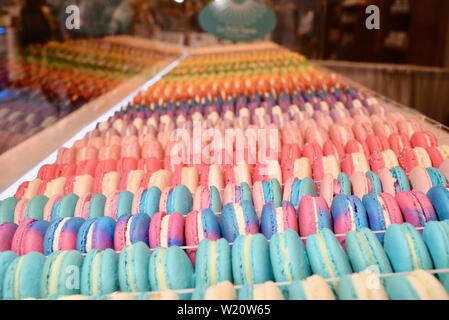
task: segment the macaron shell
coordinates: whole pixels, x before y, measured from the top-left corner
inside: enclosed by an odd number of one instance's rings
[[[0,223],[10,222],[14,222],[14,214],[15,208],[17,204],[19,201],[16,197],[11,197],[1,201],[0,206]]]
[[[149,241],[148,232],[149,232],[150,218],[147,214],[143,213],[142,214],[132,215],[124,215],[120,217],[117,221],[115,228],[114,235],[114,247],[115,251],[120,251],[126,246],[140,241],[148,245]]]
[[[437,216],[432,205],[430,201],[423,193],[416,191],[410,192],[401,192],[396,195],[396,200],[404,216],[406,221],[416,227],[424,227],[427,222],[437,220]]]
[[[434,267],[437,269],[445,269],[449,268],[449,224],[438,222],[429,222],[426,226],[423,232],[423,239],[426,245],[432,259]],[[449,274],[442,273],[437,276],[443,284],[448,283],[449,279]]]
[[[409,177],[411,183],[412,189],[421,192],[425,194],[432,188],[432,181],[428,172],[425,168],[420,167],[416,167],[410,172]]]
[[[422,269],[429,270],[433,267],[431,258],[425,244],[417,230],[411,224],[404,224],[400,225],[392,225],[388,227],[385,236],[384,247],[387,255],[395,272],[409,272],[418,269]]]
[[[261,219],[260,229],[267,239],[270,239],[273,234],[291,229],[298,232],[298,227],[296,213],[294,208],[292,204],[288,202],[284,201],[281,207],[275,207],[272,202],[265,204],[262,210]]]
[[[12,247],[13,239],[15,233],[18,227],[16,224],[8,222],[0,224],[0,252],[10,251]]]
[[[232,281],[231,249],[231,248],[226,239],[221,238],[220,240],[214,241],[208,239],[204,239],[200,242],[196,253],[195,272],[195,284],[197,287],[202,286],[208,286],[215,285],[224,281]]]
[[[81,294],[88,296],[101,295],[112,293],[119,290],[118,270],[119,260],[119,256],[111,249],[107,249],[102,251],[92,250],[85,256],[81,272]]]
[[[83,253],[86,253],[93,249],[103,250],[109,248],[113,248],[114,244],[114,232],[116,223],[112,218],[108,217],[100,217],[87,220],[82,224],[78,232],[77,239],[77,250]]]
[[[146,292],[150,290],[149,269],[149,265],[151,253],[149,249],[145,244],[139,242],[137,243],[123,248],[119,256],[118,270],[120,291],[125,292]]]
[[[449,220],[449,191],[447,188],[438,186],[438,187],[431,188],[427,194],[428,199],[430,200],[433,206],[440,221]]]
[[[298,210],[298,223],[301,237],[306,237],[317,232],[322,229],[327,228],[333,231],[333,225],[332,218],[330,213],[329,208],[326,202],[323,198],[317,197],[313,197],[306,195],[301,200]]]
[[[221,219],[221,228],[223,236],[226,239],[230,242],[234,241],[236,237],[242,234],[254,234],[259,232],[259,221],[255,210],[251,203],[247,201],[243,201],[239,204],[229,204],[224,207],[222,212]]]
[[[76,245],[78,232],[81,226],[84,223],[84,219],[77,217],[72,218],[59,218],[51,222],[45,234],[44,239],[44,254],[47,255],[51,254],[53,251],[64,250],[76,250]]]
[[[0,299],[3,299],[3,284],[5,276],[6,273],[10,264],[18,257],[14,252],[10,251],[5,251],[0,253]]]
[[[44,248],[44,236],[47,229],[50,223],[46,221],[40,221],[33,219],[27,219],[19,225],[15,233],[12,241],[11,250],[20,255],[24,255],[30,252],[36,251],[42,253]]]

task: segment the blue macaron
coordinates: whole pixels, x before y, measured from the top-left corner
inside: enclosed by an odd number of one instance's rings
[[[318,233],[308,237],[306,245],[306,249],[311,267],[313,273],[321,276],[324,278],[335,278],[343,275],[352,273],[351,266],[348,257],[340,243],[330,229],[322,229]]]
[[[301,280],[311,275],[310,266],[304,245],[297,232],[289,229],[282,233],[278,233],[274,234],[270,241],[269,247],[270,251],[270,258],[273,269],[274,279],[278,282],[284,282],[288,281]]]
[[[449,222],[437,222],[433,221],[428,223],[425,227],[423,233],[423,238],[427,248],[430,254],[433,264],[436,269],[449,269]],[[448,291],[449,287],[449,273],[445,273],[443,274],[439,274],[437,275],[440,280]]]
[[[251,202],[247,201],[243,201],[235,204],[231,203],[225,206],[222,211],[221,220],[221,228],[224,238],[231,242],[235,240],[238,235],[244,234],[257,233],[259,230],[259,222],[257,214]]]
[[[40,298],[41,294],[40,290],[41,274],[43,270],[46,259],[41,253],[36,252],[32,252],[23,256],[17,257],[10,263],[5,273],[3,280],[3,299],[8,300],[14,300],[28,298]]]
[[[158,248],[151,254],[148,271],[151,289],[153,291],[185,289],[189,289],[193,287],[194,283],[194,269],[190,260],[185,251],[178,247],[174,246],[167,248]]]
[[[124,247],[120,253],[118,265],[118,275],[120,291],[125,292],[143,292],[150,291],[149,270],[149,264],[151,253],[149,247],[141,242],[140,242]]]
[[[311,178],[307,177],[303,178],[305,179],[295,179],[292,184],[291,187],[290,202],[294,205],[295,209],[297,209],[301,200],[305,195],[309,195],[315,197],[317,196],[317,191],[316,186],[314,182]]]
[[[84,256],[79,252],[75,250],[69,251],[56,251],[47,257],[42,270],[42,274],[40,282],[40,290],[42,298],[51,298],[55,297],[80,294],[81,269],[83,264]]]
[[[269,245],[265,237],[261,234],[256,234],[254,235],[241,235],[236,238],[232,247],[232,267],[234,283],[239,285],[246,283],[263,283],[274,279],[270,258]]]
[[[10,251],[5,251],[0,253],[0,300],[3,299],[3,283],[6,272],[9,266],[17,257],[17,256],[14,252]]]
[[[55,251],[64,250],[75,249],[76,247],[77,236],[80,228],[85,221],[84,219],[77,217],[71,218],[57,218],[52,221],[46,231],[44,238],[44,254],[48,255]]]
[[[196,255],[195,272],[195,286],[211,286],[224,281],[232,281],[231,248],[227,240],[222,238],[216,241],[212,241],[208,239],[203,239],[199,244]]]
[[[83,295],[92,296],[100,294],[102,295],[118,291],[119,287],[118,272],[119,258],[116,252],[110,248],[102,251],[96,250],[92,250],[85,256],[81,271],[81,294]]]
[[[155,213],[159,211],[159,203],[161,194],[161,190],[157,187],[150,187],[144,191],[141,197],[138,210],[140,211],[137,213],[145,213],[152,217]]]
[[[369,268],[373,268],[376,272],[383,273],[391,273],[393,271],[387,256],[379,240],[373,232],[369,228],[365,228],[359,231],[350,231],[346,237],[346,247],[348,256],[354,272],[361,272]]]
[[[437,214],[440,221],[447,220],[449,219],[449,190],[446,188],[441,186],[437,186],[432,188],[428,191],[427,196],[431,202]]]
[[[109,248],[113,248],[114,244],[114,235],[116,223],[112,218],[104,216],[106,217],[98,217],[93,219],[89,219],[84,222],[79,229],[77,237],[77,242],[76,247],[79,252],[86,253],[93,249],[99,249],[101,250]]]
[[[174,212],[178,212],[186,216],[192,209],[193,204],[193,200],[192,195],[189,189],[183,184],[180,184],[170,190],[167,199],[167,213],[169,214]]]
[[[432,186],[434,187],[441,186],[446,186],[447,182],[447,180],[442,172],[438,169],[433,167],[428,167],[430,168],[426,168],[426,170],[432,182]]]
[[[418,269],[422,269],[427,270],[432,269],[433,265],[430,255],[422,238],[418,231],[411,225],[407,223],[400,225],[393,225],[389,226],[385,234],[384,245],[385,250],[395,272],[409,272]]]

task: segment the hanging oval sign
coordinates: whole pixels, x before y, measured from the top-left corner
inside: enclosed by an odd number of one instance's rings
[[[199,23],[204,30],[218,38],[235,41],[247,41],[262,38],[272,31],[276,25],[276,17],[272,10],[258,0],[213,0],[199,13]]]

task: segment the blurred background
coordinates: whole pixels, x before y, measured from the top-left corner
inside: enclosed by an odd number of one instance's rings
[[[449,0],[261,0],[273,10],[277,18],[276,29],[264,40],[270,40],[305,55],[320,65],[338,72],[401,103],[415,108],[441,122],[449,124]],[[41,46],[52,41],[67,41],[123,34],[192,47],[197,47],[230,42],[218,40],[201,29],[198,20],[198,14],[211,0],[5,0],[0,0],[0,88],[23,87],[30,74],[13,68],[20,57],[32,57],[48,63],[48,59],[36,54]],[[78,91],[84,92],[86,86],[72,94],[69,101],[55,98],[56,94],[47,88],[41,94],[34,92],[24,100],[30,103],[57,105],[53,110],[56,118],[72,111],[101,93],[97,87],[113,87],[120,78],[121,66],[113,77],[101,73],[102,67],[95,64],[95,80],[99,77],[108,85],[90,86],[92,92],[86,96],[81,96]],[[365,26],[366,6],[376,4],[380,10],[380,30],[368,30]],[[66,7],[76,4],[80,14],[80,29],[68,30],[65,25],[67,16]],[[53,87],[57,92],[61,86]],[[133,74],[124,72],[125,77]]]

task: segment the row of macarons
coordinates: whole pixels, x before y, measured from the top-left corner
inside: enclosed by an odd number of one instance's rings
[[[44,221],[42,216],[34,216],[38,206],[29,209],[18,225],[12,222],[0,223],[0,251],[12,250],[18,254],[25,254],[32,251],[38,251],[48,254],[58,250],[76,249],[82,252],[98,249],[114,248],[118,251],[128,244],[142,242],[153,248],[175,246],[186,247],[194,250],[200,241],[205,238],[213,240],[223,237],[231,243],[240,235],[260,233],[270,240],[275,234],[289,229],[295,231],[303,240],[325,228],[335,231],[344,246],[345,236],[350,231],[368,228],[374,231],[381,242],[385,239],[383,233],[391,224],[409,223],[417,228],[422,228],[432,221],[441,221],[449,219],[449,191],[444,187],[434,187],[428,192],[428,196],[418,191],[400,192],[395,197],[386,193],[371,193],[364,196],[362,200],[355,196],[340,194],[334,197],[330,209],[323,197],[315,197],[312,190],[306,186],[301,192],[298,208],[288,201],[269,201],[263,205],[259,216],[251,200],[246,200],[244,191],[239,203],[228,203],[219,215],[210,208],[195,210],[185,214],[163,207],[164,211],[158,211],[154,207],[152,212],[145,212],[157,189],[149,190],[143,198],[144,207],[138,207],[136,214],[130,214],[132,207],[126,208],[123,204],[123,199],[133,195],[129,193],[122,194],[122,202],[117,198],[116,216],[103,216],[105,203],[101,196],[93,196],[85,204],[84,211],[76,211],[89,216],[75,215],[68,199],[75,200],[77,196],[73,195],[55,207],[55,214]]]
[[[420,269],[434,271],[442,285],[449,290],[449,280],[447,271],[449,261],[446,253],[449,247],[449,225],[447,221],[428,223],[421,234],[410,224],[392,225],[386,230],[384,247],[372,231],[365,228],[358,231],[351,231],[346,238],[346,252],[335,235],[327,228],[307,238],[305,245],[296,232],[289,230],[274,235],[269,241],[261,234],[241,235],[230,245],[225,239],[215,240],[203,239],[198,246],[194,267],[187,252],[176,246],[152,249],[141,242],[126,246],[118,253],[111,249],[91,251],[84,255],[77,251],[56,251],[46,257],[40,253],[33,252],[19,257],[9,250],[0,254],[3,299],[42,298],[79,294],[91,296],[109,294],[117,291],[138,293],[142,292],[187,289],[196,288],[200,290],[228,280],[235,285],[260,284],[270,281],[285,283],[303,280],[314,274],[333,281],[328,284],[338,291],[339,283],[336,278],[369,269],[379,274],[410,272]],[[428,290],[438,292],[441,287],[437,286]]]
[[[262,284],[246,284],[238,288],[228,281],[224,281],[210,287],[187,290],[179,290],[183,293],[191,290],[190,300],[225,300],[229,301],[236,300],[322,300],[415,300],[449,300],[449,294],[432,273],[419,269],[406,274],[391,274],[382,283],[379,275],[369,270],[362,272],[343,276],[337,279],[339,285],[334,289],[328,284],[329,280],[325,279],[318,275],[314,275],[300,281],[295,281],[287,285],[268,281]],[[91,296],[79,294],[58,297],[57,300],[180,300],[180,296],[176,290],[164,290],[157,292],[152,291],[143,293],[121,292],[117,291],[109,294]],[[185,294],[181,298],[188,298]],[[25,298],[32,300],[37,298]]]
[[[0,202],[0,222],[20,222],[26,218],[33,218],[49,221],[57,217],[65,217],[78,216],[86,219],[105,215],[115,219],[123,214],[147,213],[151,216],[160,210],[169,213],[178,212],[186,216],[190,211],[210,208],[217,213],[222,211],[223,206],[247,200],[254,205],[256,213],[260,217],[265,204],[273,202],[276,208],[284,201],[289,201],[297,210],[304,195],[323,198],[328,207],[332,206],[335,196],[342,194],[349,196],[353,195],[362,200],[368,194],[378,195],[383,192],[394,197],[401,192],[415,191],[426,194],[433,188],[442,187],[442,195],[437,199],[431,196],[430,200],[440,215],[445,216],[444,208],[438,205],[444,198],[444,188],[448,184],[444,173],[438,169],[417,167],[407,176],[404,170],[397,166],[390,170],[385,169],[378,175],[370,171],[365,174],[357,172],[350,177],[344,173],[338,174],[336,178],[329,174],[324,175],[320,183],[316,183],[309,176],[302,179],[292,178],[284,186],[275,178],[258,181],[251,186],[245,182],[223,184],[222,180],[212,178],[217,172],[210,172],[210,180],[200,185],[194,185],[195,175],[183,170],[180,181],[174,186],[170,185],[170,173],[165,170],[158,171],[151,176],[147,187],[140,187],[142,177],[130,176],[132,183],[135,187],[120,191],[118,180],[107,179],[108,175],[103,179],[103,193],[92,193],[92,176],[79,176],[71,193],[64,194],[66,183],[65,178],[58,178],[46,184],[46,191],[51,190],[54,194],[47,193],[41,194],[39,187],[43,182],[38,179],[24,185],[26,190],[22,189],[15,197],[7,198]],[[54,182],[61,182],[58,188],[53,188]],[[157,173],[168,173],[161,176]],[[104,182],[108,182],[106,189]],[[190,184],[184,186],[183,182]]]

